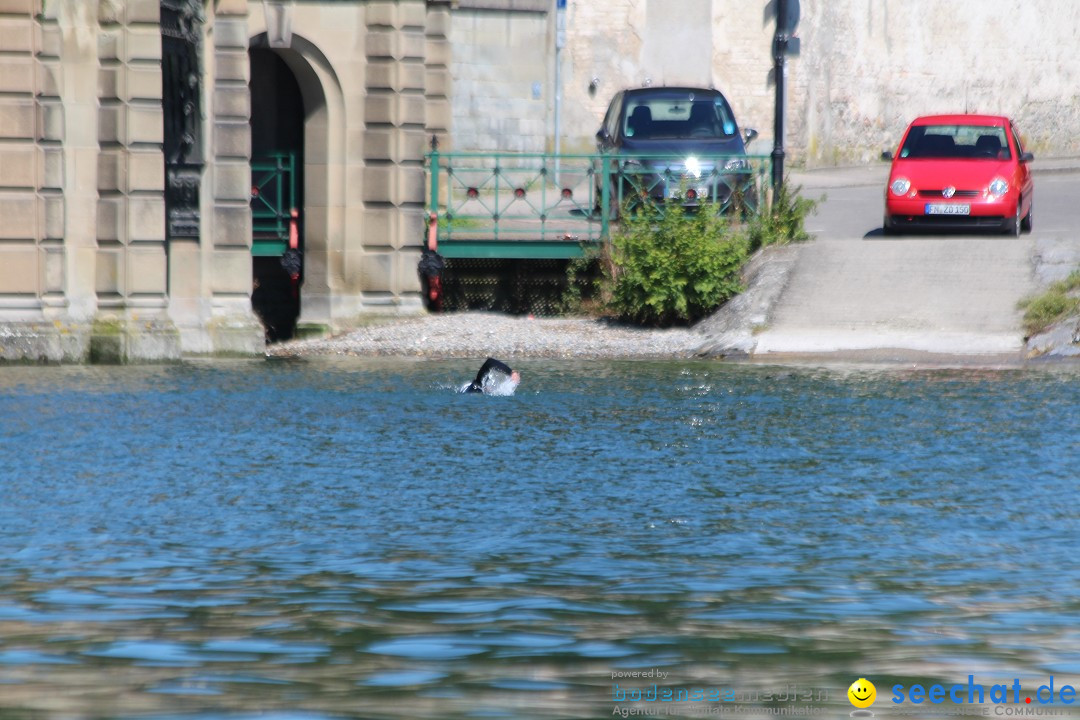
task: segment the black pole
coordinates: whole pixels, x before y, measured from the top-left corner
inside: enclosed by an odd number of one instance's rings
[[[775,94],[774,149],[772,154],[773,168],[773,199],[779,196],[784,180],[784,160],[785,156],[784,143],[785,113],[785,58],[788,41],[787,28],[788,0],[776,0],[776,29],[773,46]]]

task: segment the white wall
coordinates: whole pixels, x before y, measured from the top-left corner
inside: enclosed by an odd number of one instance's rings
[[[973,111],[1011,115],[1038,156],[1080,155],[1080,2],[1069,0],[802,0],[801,55],[788,61],[789,117],[787,147],[793,160],[819,165],[870,161],[897,142],[908,120],[921,113]],[[563,54],[563,149],[588,151],[610,98],[618,89],[640,85],[648,78],[669,83],[710,81],[727,95],[742,125],[758,128],[762,136],[750,150],[767,154],[772,146],[773,101],[771,45],[773,26],[765,0],[568,0],[568,44]],[[455,12],[455,133],[458,149],[490,147],[518,136],[532,148],[541,144],[537,136],[552,132],[550,90],[553,45],[540,26],[548,27],[546,14],[513,14],[514,31],[499,24],[496,13],[473,17],[463,11]],[[500,104],[503,120],[476,121],[477,113],[494,103]],[[530,101],[529,82],[534,76],[544,83],[544,102]],[[708,28],[702,26],[706,6],[712,18]],[[594,93],[588,90],[593,77],[599,80]]]
[[[549,16],[545,13],[462,9],[454,12],[451,26],[453,91],[451,100],[453,119],[451,130],[453,149],[465,151],[491,151],[542,152],[547,150],[550,118],[553,39],[549,39]]]

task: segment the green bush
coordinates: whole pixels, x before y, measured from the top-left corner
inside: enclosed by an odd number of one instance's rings
[[[1024,299],[1019,304],[1020,309],[1024,311],[1024,325],[1029,337],[1064,319],[1080,313],[1080,297],[1076,296],[1080,288],[1080,270],[1075,270],[1064,280],[1053,283],[1045,292],[1040,295]]]
[[[733,224],[717,207],[706,205],[692,213],[673,203],[660,208],[649,202],[624,206],[620,226],[613,226],[612,241],[600,251],[569,263],[567,288],[562,299],[563,312],[584,312],[595,315],[613,315],[642,324],[654,325],[689,324],[707,315],[742,290],[741,270],[751,253],[765,246],[809,240],[804,220],[816,211],[819,201],[801,197],[799,187],[789,191],[786,185],[769,208],[750,216],[745,223]],[[737,200],[732,218],[745,217],[746,211]]]
[[[610,258],[601,258],[607,304],[619,317],[639,323],[660,326],[691,323],[705,316],[742,290],[740,271],[748,256],[749,242],[746,233],[735,229],[716,209],[706,206],[688,214],[679,204],[672,203],[661,211],[649,203],[632,213],[625,213],[621,226],[612,236]]]
[[[824,200],[824,196],[816,200],[801,197],[801,186],[791,189],[789,183],[785,182],[769,207],[751,217],[748,224],[751,253],[765,246],[807,241],[810,237],[805,227],[806,218],[816,213],[818,204]]]

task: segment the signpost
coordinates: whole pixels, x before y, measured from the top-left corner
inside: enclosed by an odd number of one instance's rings
[[[783,185],[785,152],[784,145],[785,123],[785,77],[786,57],[790,54],[798,54],[799,42],[794,33],[800,17],[800,9],[799,0],[774,0],[776,12],[776,27],[773,44],[775,91],[774,148],[772,155],[773,165],[773,198],[777,197]]]
[[[558,158],[561,146],[561,102],[562,98],[561,77],[561,52],[566,43],[566,0],[556,0],[555,37],[554,124],[554,146],[555,164],[553,181],[557,187],[559,183],[559,163]]]

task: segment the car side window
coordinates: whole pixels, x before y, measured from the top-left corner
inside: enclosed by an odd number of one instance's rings
[[[1019,135],[1015,126],[1010,126],[1010,131],[1013,136],[1015,143],[1017,149],[1018,157],[1024,155],[1024,148]]]

